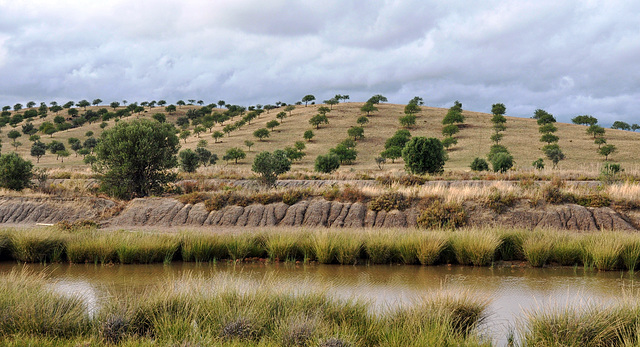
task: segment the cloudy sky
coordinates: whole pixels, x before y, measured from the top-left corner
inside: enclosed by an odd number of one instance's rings
[[[313,94],[322,101],[338,93],[351,95],[351,101],[364,101],[371,95],[381,93],[393,103],[405,103],[415,96],[422,96],[428,106],[448,107],[459,99],[465,109],[488,112],[494,102],[505,103],[509,115],[527,117],[537,108],[543,108],[564,122],[578,114],[591,114],[607,125],[617,119],[639,124],[640,94],[640,1],[521,1],[329,0],[317,1],[289,0],[0,0],[0,104],[78,100],[133,101],[201,99],[208,103],[222,99],[230,103],[246,105],[296,101],[306,94]]]

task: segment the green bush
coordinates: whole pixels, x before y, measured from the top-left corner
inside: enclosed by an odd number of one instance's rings
[[[180,152],[179,155],[180,165],[182,170],[190,173],[195,172],[200,165],[200,159],[197,153],[190,149],[187,149]]]
[[[369,209],[376,211],[382,211],[380,210],[390,211],[395,209],[400,210],[404,210],[410,206],[409,201],[402,193],[396,192],[388,192],[372,199],[369,205]]]
[[[424,174],[426,173],[433,174],[442,172],[445,162],[448,158],[447,154],[440,140],[436,138],[418,137],[412,137],[403,149],[402,154],[405,164],[406,170],[411,173],[418,174]]]
[[[453,229],[461,227],[466,224],[467,216],[461,204],[452,202],[444,204],[437,200],[435,200],[430,206],[424,209],[418,217],[417,222],[418,226],[425,228],[436,228]]]
[[[29,161],[23,159],[16,152],[8,154],[0,155],[0,187],[6,188],[19,191],[29,186],[32,175],[33,164]]]
[[[290,170],[291,166],[291,161],[287,156],[285,151],[281,150],[275,150],[273,153],[266,151],[259,153],[255,158],[252,167],[252,171],[258,174],[262,183],[268,186],[274,186],[278,175],[282,174]]]
[[[316,158],[314,167],[315,171],[325,173],[330,173],[336,170],[340,167],[340,158],[335,154],[330,153],[326,155],[320,155]]]
[[[495,154],[491,160],[494,172],[505,172],[512,168],[514,163],[513,158],[510,154],[503,152]]]
[[[472,162],[470,166],[471,170],[474,171],[488,171],[489,167],[487,161],[481,158],[477,157],[472,161]]]

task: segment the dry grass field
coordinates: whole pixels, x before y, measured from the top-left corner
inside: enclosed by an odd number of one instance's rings
[[[313,129],[315,136],[311,142],[306,142],[306,156],[293,165],[293,170],[312,172],[315,156],[323,154],[347,137],[347,128],[357,125],[356,119],[365,114],[359,110],[363,103],[351,102],[335,105],[328,115],[329,124],[323,125],[317,130],[309,124],[309,119],[317,113],[319,105],[299,106],[273,131],[268,139],[260,141],[251,135],[256,129],[263,128],[268,121],[276,119],[277,109],[262,113],[258,118],[215,143],[208,130],[198,136],[192,135],[185,142],[181,140],[182,148],[194,148],[202,138],[208,141],[207,148],[221,158],[229,147],[239,147],[247,152],[247,158],[235,164],[220,160],[215,168],[200,168],[204,172],[227,170],[236,171],[244,175],[249,173],[254,156],[261,151],[281,149],[303,139],[304,130]],[[380,172],[374,160],[384,149],[384,141],[401,128],[398,118],[403,115],[404,105],[380,104],[377,111],[371,114],[369,123],[365,125],[365,138],[358,141],[356,148],[358,156],[354,164],[341,166],[342,173],[363,173],[374,175]],[[445,171],[470,171],[469,165],[475,157],[485,157],[492,143],[489,138],[492,133],[491,114],[464,110],[466,120],[457,136],[458,144],[450,149]],[[604,158],[596,153],[597,147],[590,136],[585,133],[585,126],[562,123],[557,123],[560,146],[567,158],[558,165],[561,171],[597,174]],[[502,143],[509,149],[516,162],[515,169],[521,172],[532,170],[531,162],[543,156],[540,148],[544,145],[539,141],[538,124],[526,114],[519,117],[507,117],[506,129]],[[63,163],[50,153],[41,158],[37,166],[77,171],[88,171],[90,166],[83,164],[81,156],[76,157],[67,144],[67,138],[74,137],[85,140],[87,131],[93,131],[97,138],[102,131],[99,121],[84,126],[55,133],[51,136],[39,133],[43,142],[48,143],[53,140],[64,142],[71,154]],[[629,131],[606,129],[607,142],[616,146],[618,151],[609,159],[620,164],[628,172],[640,172],[640,135]],[[417,115],[416,125],[410,129],[412,136],[423,136],[443,138],[441,121],[448,109],[424,107]],[[26,134],[17,140],[23,144],[16,151],[24,157],[36,160],[29,155],[31,144]],[[13,151],[12,140],[6,137],[11,128],[8,124],[1,133],[3,153]],[[149,118],[156,113],[165,113],[163,108],[157,107],[151,109],[147,108],[142,114],[129,116],[121,121],[138,118]],[[173,123],[190,109],[200,106],[183,106],[171,115],[167,114],[167,121]],[[403,163],[400,159],[393,163],[388,162],[383,169],[388,172],[398,172],[403,170]],[[55,115],[50,112],[46,118],[31,119],[36,128],[44,121],[52,122]],[[248,139],[256,144],[248,151],[244,143]],[[115,120],[109,120],[107,130],[115,125]],[[216,125],[212,131],[222,130],[222,126]],[[23,121],[15,128],[20,132]],[[545,160],[546,166],[551,167],[550,160]],[[58,114],[66,116],[66,109]],[[220,108],[213,112],[223,112]],[[88,107],[95,110],[101,107]]]

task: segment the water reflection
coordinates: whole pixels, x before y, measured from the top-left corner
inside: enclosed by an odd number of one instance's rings
[[[149,286],[162,285],[188,274],[214,279],[218,276],[225,275],[234,278],[248,288],[255,287],[267,278],[282,287],[300,291],[322,289],[328,294],[347,299],[355,298],[369,300],[375,308],[386,308],[409,304],[417,298],[443,291],[467,292],[471,295],[491,299],[488,332],[493,336],[505,336],[507,330],[524,311],[551,305],[562,306],[587,302],[606,302],[622,297],[636,294],[635,281],[637,275],[617,272],[600,272],[578,268],[551,268],[541,269],[500,267],[492,268],[481,267],[439,266],[430,267],[389,265],[365,266],[312,265],[281,263],[275,264],[246,264],[236,265],[224,263],[214,264],[177,263],[169,265],[118,265],[108,266],[85,264],[25,265],[33,271],[46,271],[54,284],[54,289],[72,295],[80,295],[90,312],[96,312],[102,296],[121,292],[142,290]],[[0,263],[0,272],[5,273],[22,266],[14,263]]]

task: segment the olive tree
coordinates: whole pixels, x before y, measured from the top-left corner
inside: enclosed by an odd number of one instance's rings
[[[6,188],[19,191],[29,186],[32,175],[33,164],[29,161],[25,160],[16,153],[9,153],[11,154],[0,155],[0,187]]]
[[[290,170],[291,166],[291,161],[287,156],[285,151],[281,150],[275,150],[273,153],[266,151],[259,153],[255,158],[252,167],[252,171],[259,175],[259,180],[268,187],[274,186],[277,179],[277,176]]]
[[[409,173],[418,174],[422,174],[426,173],[433,174],[442,172],[445,162],[448,158],[447,154],[440,140],[436,138],[418,137],[413,137],[407,142],[402,151],[402,156],[405,162],[405,168]]]
[[[179,149],[179,140],[174,126],[167,123],[160,123],[146,119],[141,119],[128,122],[122,121],[117,123],[115,127],[104,131],[95,150],[97,160],[93,169],[100,174],[101,189],[109,195],[124,199],[139,196],[144,196],[162,192],[166,184],[175,180],[176,174],[168,171],[178,165],[176,155]]]

